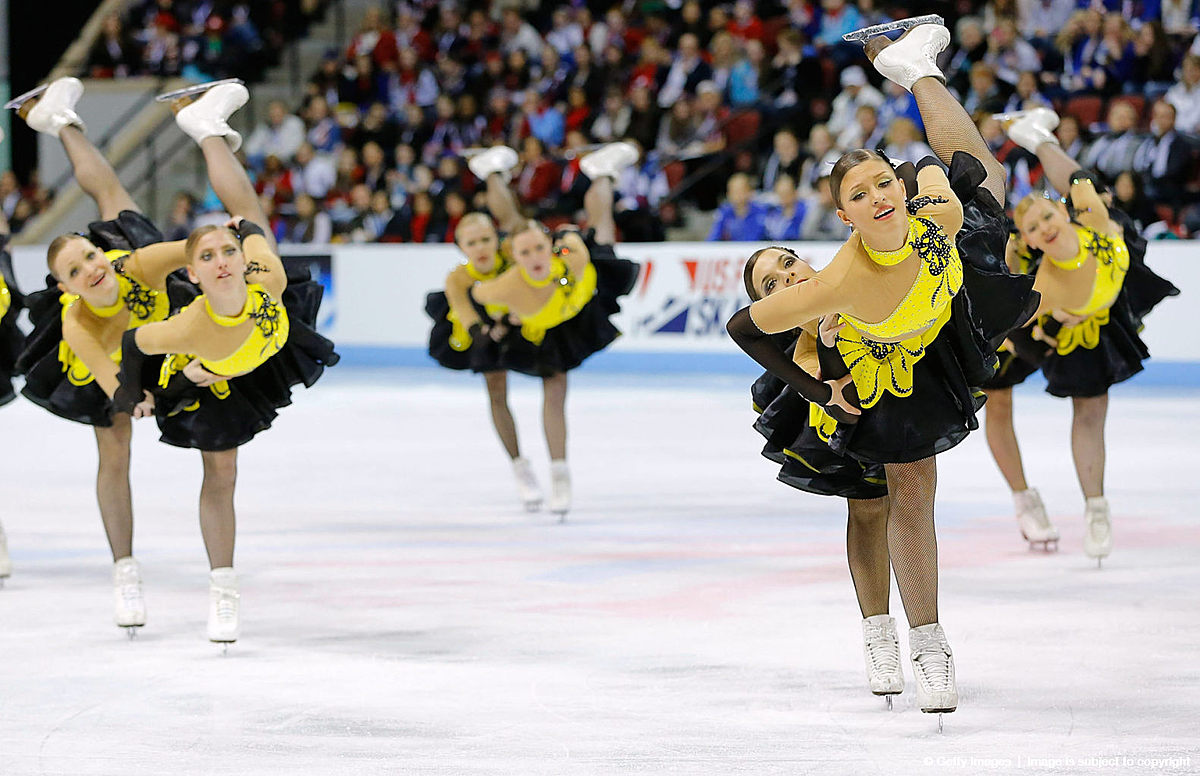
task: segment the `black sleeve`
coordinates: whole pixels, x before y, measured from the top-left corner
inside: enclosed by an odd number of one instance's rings
[[[265,237],[265,232],[260,226],[246,219],[242,219],[237,227],[236,232],[239,240],[243,241],[249,236],[256,235]]]
[[[114,411],[121,413],[132,414],[135,405],[143,400],[142,373],[147,357],[136,344],[136,329],[130,329],[122,336],[122,350],[120,371],[118,376],[119,385],[113,397]]]
[[[808,401],[825,407],[838,422],[852,423],[857,422],[857,416],[849,416],[836,407],[827,407],[833,395],[829,386],[813,377],[796,364],[773,341],[771,336],[761,331],[754,323],[747,307],[736,313],[727,323],[727,331],[737,345],[766,370],[785,382],[794,390]],[[820,345],[818,351],[820,359]]]

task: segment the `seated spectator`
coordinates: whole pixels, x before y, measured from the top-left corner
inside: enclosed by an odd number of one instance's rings
[[[453,191],[448,193],[443,201],[444,220],[439,226],[443,242],[455,243],[455,234],[458,225],[468,209],[467,200],[461,192]]]
[[[1169,35],[1187,39],[1192,39],[1196,35],[1195,20],[1196,10],[1194,0],[1161,0],[1160,4],[1162,23],[1165,32]]]
[[[435,118],[429,139],[426,143],[421,156],[428,163],[433,163],[442,154],[447,152],[457,154],[461,153],[464,149],[473,145],[463,136],[454,101],[448,96],[443,94],[438,97],[435,104]]]
[[[1184,188],[1190,174],[1192,150],[1189,144],[1175,129],[1176,111],[1172,104],[1164,100],[1157,100],[1151,108],[1150,136],[1144,141],[1136,153],[1133,170],[1141,174],[1146,197],[1152,201],[1171,204],[1183,202]]]
[[[13,219],[16,207],[23,197],[17,176],[13,170],[9,169],[0,174],[0,209],[5,217],[11,221]]]
[[[841,151],[836,145],[835,139],[825,124],[817,124],[811,130],[807,146],[807,154],[797,178],[802,193],[806,197],[814,191],[820,178],[828,176],[833,166],[841,155]]]
[[[639,152],[639,162],[623,169],[615,186],[617,198],[614,207],[614,217],[624,241],[633,242],[661,241],[665,239],[664,225],[660,215],[660,207],[669,193],[669,185],[664,173],[634,139],[626,140],[637,147]]]
[[[565,118],[560,110],[533,90],[528,90],[523,104],[524,124],[520,131],[520,135],[533,134],[544,146],[555,148],[563,143],[565,132]]]
[[[1113,181],[1120,172],[1132,169],[1135,156],[1144,138],[1137,130],[1137,112],[1128,102],[1118,101],[1112,103],[1109,108],[1107,122],[1107,130],[1098,137],[1088,150],[1082,162],[1083,166],[1098,171],[1106,181]]]
[[[710,66],[712,70],[712,75],[708,80],[715,84],[720,92],[724,93],[728,86],[730,75],[739,57],[739,49],[732,35],[722,30],[716,34],[710,43]]]
[[[589,103],[587,95],[583,88],[578,86],[571,86],[568,91],[567,106],[567,113],[565,117],[565,127],[567,131],[576,130],[586,132],[592,123],[592,109]]]
[[[914,124],[920,133],[924,135],[924,123],[914,97],[908,90],[889,80],[884,82],[885,102],[878,108],[878,119],[880,124],[886,127],[899,118],[904,118]]]
[[[1176,127],[1178,131],[1195,135],[1200,129],[1200,55],[1189,53],[1183,59],[1181,67],[1181,80],[1168,90],[1165,99],[1176,108]]]
[[[764,71],[765,61],[765,50],[762,42],[752,38],[745,43],[744,54],[736,63],[732,69],[727,87],[728,103],[735,108],[751,108],[757,105],[760,97],[759,90]]]
[[[973,66],[983,61],[988,52],[988,42],[982,22],[977,16],[963,16],[956,26],[950,49],[953,53],[948,64],[944,69],[948,87],[958,95],[966,94],[970,86],[970,72]]]
[[[659,153],[668,158],[679,159],[700,156],[706,153],[703,139],[697,134],[698,122],[693,113],[691,101],[685,97],[681,97],[671,108],[671,112],[663,117],[656,142],[651,144]]]
[[[581,87],[587,95],[589,103],[597,105],[603,97],[605,90],[609,85],[608,68],[594,64],[594,57],[589,46],[581,45],[574,50],[574,62],[575,68],[570,80],[569,85]]]
[[[806,217],[806,204],[800,200],[794,179],[790,175],[782,174],[776,179],[773,190],[779,202],[769,209],[765,222],[766,239],[778,241],[801,239],[803,223]]]
[[[1125,171],[1118,176],[1113,186],[1113,205],[1128,215],[1133,221],[1139,233],[1144,232],[1148,226],[1159,220],[1153,204],[1143,191],[1140,177],[1129,171]]]
[[[524,20],[517,9],[511,6],[503,9],[499,37],[499,49],[506,56],[517,50],[521,50],[530,59],[540,57],[543,43],[541,38],[533,26]]]
[[[764,83],[764,103],[774,126],[788,126],[801,133],[807,129],[813,120],[812,101],[821,94],[823,75],[820,60],[812,47],[806,47],[804,37],[798,30],[788,28],[781,31],[777,38],[778,52],[772,61]],[[849,115],[852,121],[852,110]]]
[[[1096,53],[1100,45],[1103,22],[1102,14],[1093,9],[1075,12],[1056,38],[1056,48],[1063,58],[1063,71],[1061,77],[1061,88],[1069,94],[1090,93],[1102,89],[1104,85],[1103,67],[1096,61]]]
[[[266,156],[275,156],[279,160],[290,163],[297,150],[305,140],[306,131],[303,120],[287,112],[286,104],[279,100],[273,100],[268,107],[267,122],[258,124],[245,143],[244,152],[251,164],[256,168],[261,168]]]
[[[318,209],[316,200],[308,194],[302,193],[297,196],[294,203],[296,214],[296,219],[286,233],[284,241],[295,243],[311,243],[322,244],[329,243],[332,238],[332,221],[329,214]]]
[[[879,125],[876,108],[870,105],[863,105],[858,108],[855,122],[844,133],[838,137],[838,146],[844,149],[875,148],[883,141],[884,128]]]
[[[1032,192],[1041,179],[1042,173],[1037,157],[1019,146],[1008,137],[1000,123],[990,114],[976,114],[976,124],[981,135],[992,154],[1005,167],[1006,177],[1006,188],[1010,201],[1017,201],[1028,193]]]
[[[1052,48],[1055,35],[1067,22],[1077,6],[1076,0],[1017,0],[1019,33],[1032,44],[1035,49],[1044,50]]]
[[[1016,85],[1016,89],[1003,108],[1003,112],[1008,113],[1033,109],[1039,107],[1052,107],[1050,100],[1040,92],[1037,74],[1033,72],[1027,71],[1020,74]]]
[[[753,41],[761,44],[766,34],[762,20],[755,13],[755,3],[750,0],[737,0],[734,5],[732,18],[727,24],[726,28],[733,37],[744,44]]]
[[[402,143],[423,151],[432,135],[432,126],[427,122],[425,111],[418,105],[413,104],[407,106],[401,115],[401,120],[398,137],[398,141]]]
[[[684,35],[680,37],[679,47],[668,70],[664,81],[658,93],[658,105],[662,108],[666,109],[694,94],[699,82],[712,80],[713,70],[702,58],[698,40],[695,35]]]
[[[386,24],[382,9],[378,6],[369,6],[366,10],[359,32],[352,38],[345,58],[352,61],[361,56],[369,56],[376,67],[381,68],[396,61],[399,51],[395,36],[391,28]]]
[[[806,214],[802,229],[802,239],[809,241],[843,241],[849,233],[849,227],[839,217],[831,193],[829,176],[825,175],[819,179],[813,192],[805,198]]]
[[[343,74],[338,87],[339,101],[353,104],[363,108],[375,102],[383,100],[385,96],[376,73],[373,61],[369,55],[361,55],[354,58],[353,68]]]
[[[267,220],[266,229],[270,232],[277,242],[282,241],[286,234],[286,223],[279,211],[275,198],[267,194],[264,194],[259,197],[260,205]]]
[[[553,195],[558,191],[561,180],[561,172],[559,166],[546,156],[543,143],[535,136],[529,136],[522,142],[520,173],[513,181],[515,191],[522,204],[535,208],[539,211],[554,209]]]
[[[394,116],[405,111],[407,107],[414,105],[423,108],[431,108],[437,99],[440,88],[432,71],[421,64],[415,49],[407,48],[400,52],[398,63],[390,63],[384,66],[381,79],[383,99]]]
[[[1071,159],[1079,159],[1083,157],[1085,142],[1077,117],[1067,114],[1060,117],[1060,121],[1055,133],[1062,149]]]
[[[691,34],[696,37],[700,45],[707,48],[710,41],[708,27],[703,18],[703,8],[699,0],[686,0],[681,6],[678,19],[672,27],[672,31],[667,41],[668,48],[677,49],[680,38],[685,34]]]
[[[827,123],[829,129],[837,138],[852,130],[860,107],[867,106],[878,108],[882,106],[885,100],[883,94],[869,84],[862,68],[855,65],[843,70],[840,77],[842,90],[833,100],[831,114]],[[842,145],[847,148],[859,146]]]
[[[822,0],[821,4],[822,12],[820,17],[819,28],[814,41],[820,48],[834,52],[835,61],[841,61],[836,52],[846,50],[846,43],[842,40],[842,36],[863,26],[861,18],[856,6],[849,4],[844,0]],[[856,54],[862,54],[860,48]],[[860,44],[850,44],[856,47]]]
[[[446,154],[438,158],[434,173],[434,179],[428,190],[435,199],[435,203],[440,204],[449,193],[465,191],[464,181],[466,177],[473,181],[473,176],[464,176],[458,157],[450,154]]]
[[[385,153],[380,145],[374,142],[368,142],[363,146],[361,159],[362,163],[362,172],[361,181],[372,193],[386,188],[386,173],[387,169]]]
[[[434,59],[435,49],[432,38],[422,26],[412,6],[408,3],[398,3],[396,23],[394,30],[395,43],[398,51],[412,50],[416,53],[419,60],[427,62]],[[387,63],[379,62],[381,67]]]
[[[730,177],[727,186],[727,201],[718,208],[717,215],[707,239],[711,241],[760,241],[766,239],[766,221],[768,210],[767,206],[753,200],[753,192],[749,176],[739,173]]]
[[[306,138],[316,151],[327,153],[334,151],[342,142],[340,126],[330,113],[329,106],[323,97],[315,97],[309,100],[307,109],[304,117],[307,128]]]
[[[931,149],[924,141],[924,135],[911,120],[906,117],[896,117],[887,128],[885,132],[886,153],[891,159],[911,162],[915,164],[925,157],[935,156]]]
[[[1038,72],[1041,68],[1041,60],[1033,46],[1019,36],[1015,21],[1009,17],[998,21],[990,36],[988,51],[984,58],[984,62],[991,66],[997,79],[1007,84],[1009,88],[1014,87],[1020,74],[1025,71]]]
[[[185,191],[180,191],[175,195],[163,234],[167,241],[186,240],[195,226],[196,200],[193,195]]]
[[[774,189],[777,178],[782,175],[787,175],[794,181],[800,180],[801,174],[801,167],[804,162],[799,141],[794,133],[788,129],[783,129],[775,133],[773,140],[773,150],[766,160],[762,175],[760,189],[765,191]]]
[[[1174,83],[1174,66],[1170,41],[1163,30],[1162,24],[1158,21],[1151,21],[1141,25],[1134,38],[1134,59],[1132,75],[1129,83],[1125,84],[1125,93],[1143,93],[1150,99],[1159,97],[1166,93]]]
[[[180,42],[178,35],[171,29],[175,20],[160,14],[146,31],[141,50],[141,71],[146,74],[160,76],[174,76],[180,72],[181,62]]]
[[[583,29],[572,18],[571,8],[559,7],[551,13],[551,28],[545,36],[546,42],[553,47],[564,58],[570,56],[576,49],[584,44],[584,36]]]
[[[696,90],[697,95],[694,103],[695,115],[697,123],[697,133],[705,143],[707,153],[714,153],[723,149],[725,145],[724,129],[729,120],[730,110],[722,104],[722,93],[716,84],[710,81],[700,83]]]
[[[970,85],[968,91],[961,96],[961,103],[968,114],[973,115],[979,113],[996,113],[1001,111],[1005,104],[1005,96],[997,80],[995,70],[988,63],[979,63],[972,67],[969,81]]]
[[[1133,33],[1128,23],[1120,13],[1109,13],[1104,19],[1102,38],[1096,52],[1096,60],[1103,72],[1103,81],[1100,85],[1105,94],[1116,94],[1121,92],[1126,84],[1132,80],[1135,61],[1135,51],[1133,41]]]
[[[643,148],[654,149],[667,153],[662,149],[657,147],[657,139],[661,130],[662,122],[662,114],[654,100],[649,88],[643,85],[634,85],[629,94],[630,116],[626,134],[637,141]]]
[[[387,108],[382,102],[375,102],[370,105],[354,130],[350,142],[353,147],[360,149],[368,142],[375,142],[385,148],[392,148],[399,141],[399,127],[397,122],[389,117]]]
[[[293,198],[294,192],[290,171],[281,158],[273,154],[268,154],[264,161],[262,170],[255,180],[255,190],[259,195],[271,198],[277,205],[288,202]]]
[[[632,115],[632,109],[625,99],[619,88],[612,88],[605,97],[602,111],[595,117],[591,124],[589,134],[592,140],[598,143],[610,143],[625,137],[629,128]]]
[[[141,55],[138,45],[131,35],[126,32],[118,14],[114,13],[106,17],[103,23],[101,34],[97,39],[89,54],[87,66],[88,73],[94,78],[124,78],[136,73]]]
[[[431,229],[434,213],[434,205],[432,197],[426,191],[416,191],[403,210],[395,212],[384,229],[381,239],[387,242],[401,242],[424,243],[434,236]]]

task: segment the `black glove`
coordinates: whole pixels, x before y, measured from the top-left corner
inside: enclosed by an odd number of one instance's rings
[[[254,235],[265,237],[265,233],[263,229],[255,223],[245,219],[241,219],[235,231],[239,239],[244,242],[247,237]]]
[[[142,386],[142,373],[147,356],[138,346],[136,340],[136,329],[131,329],[126,331],[122,338],[121,368],[118,376],[119,385],[113,397],[113,409],[119,413],[132,414],[135,406],[145,398]]]
[[[848,414],[838,407],[829,405],[832,398],[832,389],[823,382],[814,378],[792,361],[772,340],[771,336],[761,331],[754,322],[747,307],[737,312],[727,324],[727,331],[740,348],[765,369],[786,383],[806,400],[821,406],[840,423],[852,424],[858,421],[859,416]],[[857,396],[852,403],[857,407]],[[818,343],[818,356],[820,359],[820,347]]]

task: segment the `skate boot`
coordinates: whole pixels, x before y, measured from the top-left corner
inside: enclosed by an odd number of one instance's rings
[[[520,497],[527,511],[532,512],[538,511],[542,504],[542,495],[539,485],[528,460],[521,456],[512,460],[514,475],[516,479]]]
[[[1095,558],[1099,568],[1103,559],[1111,553],[1113,543],[1108,502],[1105,496],[1086,498],[1085,516],[1086,526],[1084,538],[1084,550],[1086,555],[1091,558]]]
[[[1015,509],[1022,536],[1029,542],[1031,550],[1040,545],[1044,551],[1057,551],[1059,536],[1057,528],[1051,524],[1037,489],[1030,488],[1023,491],[1014,491],[1013,496]]]
[[[462,154],[468,158],[467,165],[471,172],[481,180],[486,182],[489,176],[494,173],[500,173],[506,182],[511,181],[511,170],[516,167],[519,161],[519,156],[515,150],[506,146],[495,146],[487,149],[467,149]]]
[[[207,634],[210,641],[227,645],[238,640],[239,633],[239,598],[236,574],[232,566],[213,569],[210,576],[210,606],[207,630]]]
[[[0,586],[3,586],[3,580],[10,576],[12,572],[12,566],[10,557],[8,552],[7,541],[2,525],[0,525]]]
[[[945,77],[936,62],[937,57],[950,43],[950,35],[947,29],[940,24],[930,23],[912,27],[894,42],[882,36],[872,38],[865,46],[866,54],[880,74],[911,92],[913,84],[922,77],[933,77],[945,83]]]
[[[249,93],[245,86],[237,82],[226,82],[215,85],[203,92],[201,96],[186,104],[176,112],[176,122],[183,131],[198,143],[208,137],[219,136],[224,138],[234,153],[241,148],[242,142],[241,134],[230,128],[227,122],[228,118],[248,101]],[[180,102],[189,98],[185,97],[178,98]]]
[[[1024,149],[1036,154],[1037,148],[1043,143],[1060,144],[1053,131],[1059,124],[1059,117],[1054,111],[1047,108],[1035,108],[1035,109],[1004,114],[996,114],[992,117],[1000,122],[1010,139]]]
[[[628,142],[613,142],[605,145],[599,149],[583,157],[580,161],[580,170],[589,178],[594,181],[607,176],[615,180],[622,170],[637,162],[639,155],[637,148]]]
[[[565,517],[571,505],[571,486],[568,465],[566,460],[551,461],[551,493],[547,510],[558,515],[561,523],[565,521]]]
[[[901,667],[900,651],[894,617],[884,614],[869,617],[863,620],[864,653],[868,680],[871,692],[878,696],[884,696],[889,710],[892,710],[892,696],[901,693],[904,688],[904,679]]]
[[[31,92],[25,101],[15,106],[30,128],[57,138],[64,127],[76,126],[82,131],[86,131],[85,125],[74,109],[85,89],[79,79],[72,77],[65,77],[56,80],[50,84],[39,94]],[[37,102],[28,105],[35,97]]]
[[[145,625],[146,614],[141,581],[139,563],[131,556],[116,561],[113,567],[114,619],[116,626],[125,628],[130,640],[135,637],[137,629]]]
[[[917,703],[923,713],[939,713],[956,711],[958,703],[953,657],[942,627],[937,622],[909,629],[910,656],[917,690]],[[942,718],[938,716],[939,733],[942,728]]]

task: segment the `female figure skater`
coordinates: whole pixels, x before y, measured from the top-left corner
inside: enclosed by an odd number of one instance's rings
[[[17,364],[26,377],[23,395],[58,416],[93,426],[98,450],[97,495],[101,517],[113,558],[114,618],[117,625],[132,630],[146,623],[138,562],[132,555],[132,507],[129,474],[131,426],[129,417],[112,415],[110,397],[116,388],[121,334],[127,329],[167,317],[169,309],[167,275],[184,265],[183,243],[165,243],[159,230],[144,216],[101,153],[86,138],[84,125],[74,108],[84,89],[76,78],[64,78],[12,101],[30,128],[60,138],[80,187],[96,202],[102,220],[89,224],[88,235],[68,234],[56,238],[49,247],[47,262],[52,279],[48,288],[29,297],[30,318],[35,327]],[[145,397],[138,416],[152,412],[153,404]]]
[[[234,508],[237,448],[271,425],[279,408],[291,403],[291,387],[301,383],[310,387],[337,358],[332,343],[314,330],[322,290],[306,273],[289,278],[278,255],[273,237],[258,225],[268,223],[248,178],[220,133],[225,117],[249,97],[241,84],[219,84],[177,113],[177,123],[199,143],[210,168],[229,174],[221,183],[229,197],[222,199],[233,215],[228,228],[211,226],[196,229],[185,242],[187,276],[203,293],[173,317],[124,332],[122,339],[122,361],[113,406],[118,413],[137,414],[142,388],[141,377],[151,355],[166,355],[157,374],[155,409],[163,443],[200,449],[204,472],[199,504],[201,529],[211,568],[208,639],[228,644],[239,636],[239,596],[233,562],[236,523]]]
[[[1077,476],[1085,501],[1084,553],[1099,562],[1112,551],[1111,513],[1103,489],[1105,461],[1104,429],[1109,387],[1139,373],[1149,353],[1138,334],[1143,317],[1165,297],[1178,294],[1178,289],[1151,271],[1144,263],[1145,243],[1128,217],[1108,204],[1098,191],[1095,179],[1062,150],[1052,131],[1059,117],[1048,109],[1041,109],[1005,117],[1010,138],[1039,157],[1051,185],[1069,193],[1066,204],[1029,194],[1013,209],[1017,234],[1009,243],[1010,263],[1037,254],[1036,286],[1043,296],[1029,334],[1013,336],[1030,359],[1017,365],[1018,373],[1031,371],[1040,363],[1051,395],[1073,399],[1072,450]],[[1058,539],[1036,491],[1027,486],[1012,422],[1011,386],[998,386],[989,391],[989,399],[1000,399],[988,413],[989,446],[1013,492],[1024,535],[1033,542],[1039,529]],[[1040,352],[1029,340],[1044,342]]]
[[[504,244],[488,214],[476,212],[464,215],[455,230],[455,243],[464,255],[464,261],[447,275],[444,292],[429,293],[425,310],[433,321],[429,344],[429,354],[443,367],[482,373],[489,399],[492,422],[503,447],[511,460],[521,499],[527,510],[535,511],[541,508],[542,494],[528,459],[521,455],[515,423],[507,399],[507,370],[532,362],[532,344],[525,345],[506,322],[507,310],[503,305],[478,306],[469,298],[472,284],[497,278],[511,267],[511,259],[502,249]]]
[[[571,228],[553,235],[538,222],[523,218],[506,178],[517,162],[516,152],[504,146],[495,147],[472,157],[468,164],[475,175],[486,181],[489,210],[507,233],[505,252],[514,263],[496,277],[475,282],[470,288],[470,300],[501,317],[471,333],[472,349],[481,348],[481,355],[471,357],[479,363],[490,363],[495,346],[500,364],[507,368],[543,378],[543,424],[551,459],[551,493],[547,508],[563,519],[571,503],[570,475],[566,460],[566,414],[567,372],[610,344],[620,333],[608,319],[619,310],[618,298],[632,290],[640,268],[635,263],[615,257],[616,226],[613,218],[614,180],[623,168],[637,161],[637,150],[628,143],[611,143],[583,158],[580,167],[592,181],[583,199],[590,229],[585,234]]]
[[[1025,321],[1037,303],[1030,278],[1018,278],[1002,273],[1004,174],[967,115],[946,88],[934,60],[950,41],[943,26],[928,24],[915,27],[895,42],[875,37],[866,47],[877,71],[914,93],[934,151],[951,164],[949,176],[930,158],[898,177],[887,159],[862,149],[844,154],[831,172],[831,188],[841,219],[855,230],[827,267],[818,273],[776,248],[753,253],[744,272],[755,302],[729,320],[729,333],[750,356],[816,407],[809,422],[834,452],[869,466],[883,466],[887,485],[886,508],[857,545],[870,559],[855,572],[855,584],[885,589],[889,555],[910,625],[910,652],[920,708],[927,713],[954,711],[958,702],[952,655],[937,613],[937,556],[933,517],[937,454],[954,446],[978,425],[975,414],[982,401],[972,387],[989,378],[995,366],[994,347],[1007,331]],[[837,349],[818,350],[823,384],[783,355],[770,336],[836,313],[840,322],[825,325]],[[899,646],[892,628],[867,629],[868,641],[875,634],[899,665]],[[862,609],[887,623],[885,596]],[[760,422],[769,432],[795,421],[764,414]]]
[[[10,381],[16,370],[16,361],[24,344],[24,336],[16,324],[17,317],[24,304],[22,296],[17,289],[7,245],[10,234],[9,225],[4,213],[0,210],[0,406],[8,403],[16,397]],[[7,546],[7,540],[2,524],[0,524],[0,586],[4,585],[3,580],[11,575],[12,567]],[[1,141],[4,133],[0,133]]]

